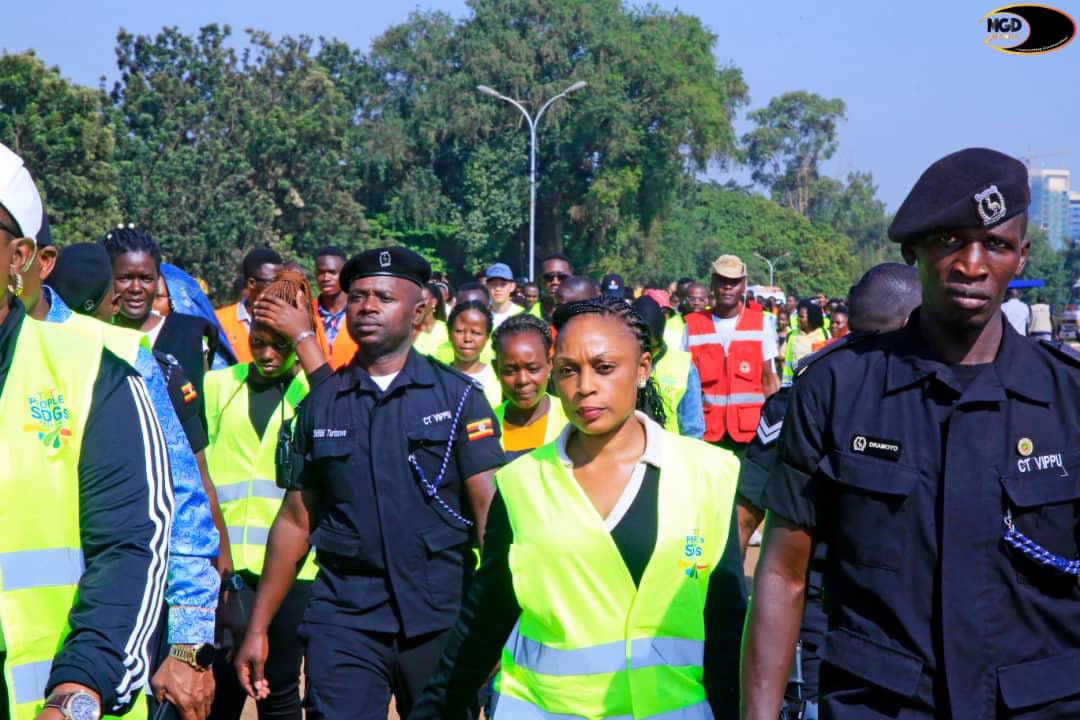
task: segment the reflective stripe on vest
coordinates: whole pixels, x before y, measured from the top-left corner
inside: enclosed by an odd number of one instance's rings
[[[238,365],[207,373],[204,382],[204,395],[210,443],[206,450],[206,459],[228,531],[235,568],[258,575],[262,573],[268,535],[286,492],[270,479],[276,476],[275,453],[282,420],[289,421],[294,417],[296,407],[309,391],[306,379],[301,373],[288,385],[284,398],[272,412],[262,437],[257,435],[249,417],[250,396],[247,381],[251,365]],[[314,579],[317,571],[312,552],[297,577],[306,580]]]
[[[690,313],[685,318],[687,333],[687,344],[701,381],[706,429],[703,440],[717,442],[727,437],[739,443],[749,442],[754,436],[764,400],[762,377],[767,362],[773,362],[763,358],[762,346],[767,332],[765,317],[761,311],[747,308],[738,317],[731,339],[726,348],[722,344],[712,313],[700,312]]]
[[[704,641],[664,637],[642,638],[630,641],[629,654],[626,641],[621,641],[573,649],[556,649],[522,636],[516,628],[507,643],[507,647],[512,649],[515,663],[520,667],[541,674],[559,676],[620,672],[624,670],[660,666],[702,666],[704,658]]]
[[[720,345],[722,340],[721,335],[714,333],[698,335],[690,335],[688,338],[688,347],[696,347],[706,345]],[[763,342],[766,336],[764,331],[741,331],[737,330],[731,335],[730,342],[739,342],[744,341]]]
[[[81,549],[73,548],[53,548],[40,550],[28,550],[0,553],[0,586],[4,591],[19,590],[30,588],[77,584],[84,570],[83,554]]]
[[[732,453],[692,439],[660,431],[662,463],[656,544],[639,586],[635,586],[599,515],[559,457],[554,442],[523,456],[496,472],[496,485],[505,502],[515,539],[508,556],[514,591],[522,610],[516,633],[503,649],[496,711],[510,718],[615,717],[709,718],[703,681],[704,605],[711,574],[727,542],[739,462]]]
[[[533,704],[510,696],[502,696],[497,701],[495,712],[510,720],[581,720],[581,716],[572,714],[554,713],[546,712]],[[713,720],[714,716],[707,700],[694,705],[637,719],[631,715],[607,716],[603,720]]]
[[[41,708],[53,658],[69,631],[67,623],[83,568],[79,516],[79,456],[103,347],[101,329],[45,324],[25,317],[13,341],[14,353],[0,395],[0,415],[10,423],[0,450],[0,516],[0,626],[4,644],[4,679],[8,689],[7,715],[13,720],[32,720]]]
[[[740,393],[729,395],[714,395],[706,393],[703,396],[703,401],[712,405],[721,406],[745,404],[764,403],[765,398],[762,393]]]

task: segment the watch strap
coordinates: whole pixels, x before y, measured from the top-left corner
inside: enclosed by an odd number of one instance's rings
[[[75,693],[71,691],[65,692],[54,692],[45,700],[44,708],[52,708],[62,710],[63,712],[65,704],[69,697],[75,694]]]

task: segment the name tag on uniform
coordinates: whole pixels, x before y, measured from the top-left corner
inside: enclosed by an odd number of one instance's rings
[[[856,435],[852,438],[851,447],[852,451],[857,453],[894,461],[900,460],[902,445],[897,441],[881,438],[876,438],[863,435]]]
[[[312,433],[313,439],[338,438],[345,438],[349,434],[347,429],[315,428]]]

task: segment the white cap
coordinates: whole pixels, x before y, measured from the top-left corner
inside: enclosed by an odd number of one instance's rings
[[[40,195],[22,159],[6,146],[0,143],[0,203],[18,224],[23,236],[35,239],[39,246],[52,243],[46,216]]]

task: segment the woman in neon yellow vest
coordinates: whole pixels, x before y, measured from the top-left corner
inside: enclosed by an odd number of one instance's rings
[[[551,369],[552,333],[546,322],[528,314],[519,314],[508,319],[493,333],[492,344],[495,355],[494,366],[506,401],[494,409],[502,431],[500,440],[509,460],[554,440],[566,425],[567,420],[557,399],[547,393]]]
[[[493,319],[490,309],[484,304],[475,300],[467,300],[456,304],[447,322],[454,354],[454,358],[451,366],[470,377],[483,392],[491,407],[496,407],[502,403],[502,390],[493,368],[481,358],[490,337],[493,327]]]
[[[446,308],[439,288],[429,282],[422,290],[425,306],[425,314],[420,326],[417,330],[413,346],[419,353],[426,355],[433,356],[439,347],[448,341],[448,333],[446,325]]]
[[[262,570],[267,535],[285,492],[276,484],[276,455],[281,427],[293,419],[298,403],[308,394],[309,382],[314,385],[332,374],[313,331],[315,325],[308,284],[302,274],[285,270],[257,297],[249,340],[253,362],[207,373],[205,384],[205,400],[210,444],[205,453],[230,538],[236,579],[230,585],[238,596],[225,605],[251,607]],[[310,595],[316,567],[309,556],[297,582],[269,628],[274,646],[265,669],[274,690],[270,697],[258,703],[260,716],[301,719],[299,684],[302,655],[297,629]],[[214,664],[217,686],[211,718],[240,718],[247,695],[239,684],[231,663],[220,657]]]
[[[553,319],[558,335],[554,358],[556,390],[570,423],[556,441],[515,460],[496,474],[497,492],[489,512],[483,559],[444,655],[409,720],[460,716],[494,665],[500,662],[495,718],[634,718],[667,717],[692,720],[738,715],[738,651],[745,601],[737,535],[733,530],[733,500],[739,464],[731,452],[663,431],[663,403],[651,377],[650,334],[640,316],[622,300],[599,298],[560,306]]]

